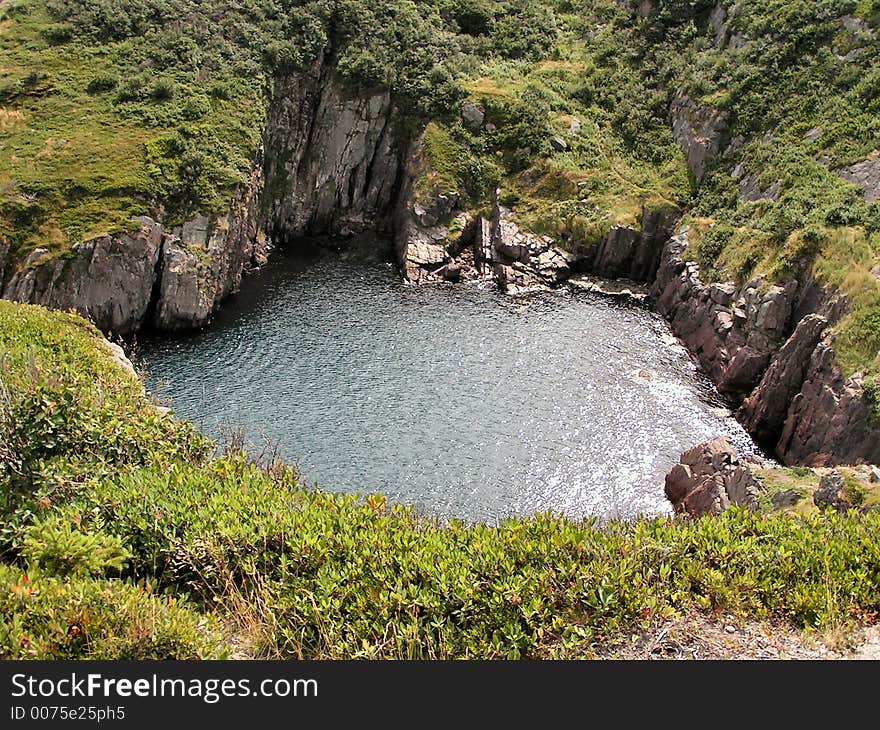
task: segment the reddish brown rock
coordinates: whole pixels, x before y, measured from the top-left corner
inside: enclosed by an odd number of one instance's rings
[[[726,437],[721,437],[697,446],[682,454],[680,461],[666,476],[665,492],[676,513],[697,517],[707,514],[718,515],[734,504],[756,511],[763,488],[760,482],[754,477],[748,464],[742,462]]]

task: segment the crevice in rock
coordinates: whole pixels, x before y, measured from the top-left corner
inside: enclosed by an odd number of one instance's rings
[[[162,288],[162,279],[165,262],[165,237],[163,236],[159,245],[159,249],[154,271],[152,284],[149,301],[142,324],[143,328],[148,331],[155,331],[156,316],[161,296]]]

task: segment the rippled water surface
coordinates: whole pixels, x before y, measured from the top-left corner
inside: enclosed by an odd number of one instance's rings
[[[309,257],[278,257],[262,272],[245,280],[241,294],[229,301],[209,329],[190,337],[143,342],[139,353],[150,372],[149,385],[181,414],[215,436],[241,427],[252,444],[265,437],[279,445],[283,457],[298,464],[307,481],[335,491],[380,492],[431,513],[476,521],[548,510],[573,516],[628,516],[669,511],[663,495],[663,477],[683,449],[724,432],[745,453],[754,449],[744,431],[727,413],[658,315],[638,305],[570,290],[518,299],[505,298],[489,286],[407,288],[387,263],[366,263],[356,254],[316,254]]]

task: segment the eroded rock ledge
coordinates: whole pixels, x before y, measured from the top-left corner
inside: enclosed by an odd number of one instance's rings
[[[554,244],[553,239],[525,231],[517,224],[511,211],[500,204],[496,193],[491,218],[473,217],[466,211],[459,209],[459,195],[453,191],[437,196],[427,203],[404,199],[398,217],[396,244],[398,263],[406,279],[415,285],[432,282],[489,279],[495,281],[503,292],[513,294],[558,287],[576,273],[587,273],[610,279],[626,279],[638,282],[649,282],[654,279],[660,264],[663,245],[672,232],[679,213],[672,210],[643,210],[640,230],[624,226],[615,226],[598,242],[576,245],[568,251]]]

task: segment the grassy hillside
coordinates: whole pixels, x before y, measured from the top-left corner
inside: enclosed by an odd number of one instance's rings
[[[180,658],[226,656],[305,657],[505,657],[590,656],[592,644],[687,610],[724,611],[755,618],[781,617],[798,626],[828,628],[872,619],[880,608],[880,513],[787,517],[731,512],[720,518],[691,521],[647,519],[629,523],[576,523],[547,514],[490,525],[441,524],[374,495],[357,498],[304,489],[294,469],[279,463],[257,465],[235,452],[212,458],[212,445],[189,426],[152,406],[134,378],[116,365],[94,329],[76,316],[0,301],[0,607],[0,658]]]

